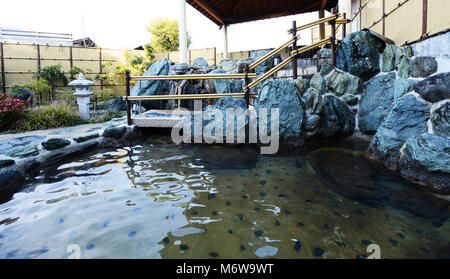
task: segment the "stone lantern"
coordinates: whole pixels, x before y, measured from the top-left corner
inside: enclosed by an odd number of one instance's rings
[[[83,73],[79,73],[78,79],[74,80],[69,83],[69,86],[72,86],[76,88],[76,92],[73,94],[77,97],[77,101],[79,113],[82,120],[86,121],[90,119],[89,111],[90,97],[90,96],[94,94],[90,92],[90,86],[94,85],[94,82],[91,81],[86,79],[85,78]]]

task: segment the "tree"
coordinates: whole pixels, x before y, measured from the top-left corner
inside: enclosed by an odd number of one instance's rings
[[[150,24],[146,29],[148,31],[152,34],[150,45],[155,51],[163,51],[167,52],[179,50],[179,30],[178,21],[175,19],[160,18],[153,21]],[[191,36],[187,35],[187,42],[188,48],[191,43],[190,37]]]

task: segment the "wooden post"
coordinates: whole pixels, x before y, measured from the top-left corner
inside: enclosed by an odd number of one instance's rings
[[[216,47],[214,47],[214,63],[217,67],[216,54],[217,56],[216,51]]]
[[[296,40],[297,34],[297,30],[296,21],[293,21],[292,26],[292,30],[293,38],[295,39],[292,46],[292,52],[296,52],[295,51],[297,48],[297,38]],[[293,74],[293,78],[294,80],[297,79],[298,75],[297,70],[298,66],[297,65],[297,56],[296,54],[293,58],[292,63]]]
[[[319,35],[320,33],[319,37],[320,39],[321,40],[325,39],[325,24],[323,23],[319,25]],[[325,18],[324,17],[324,11],[325,10],[321,9],[319,11],[319,19]]]
[[[41,70],[40,69],[40,46],[41,45],[37,44],[37,71]]]
[[[244,89],[245,101],[247,105],[248,108],[249,106],[249,91],[250,91],[247,87],[249,83],[248,72],[249,74],[249,66],[248,64],[244,64],[244,71],[245,75],[244,84]]]
[[[336,47],[335,43],[336,35],[336,21],[334,20],[330,22],[331,26],[331,38],[330,36],[331,42],[330,41],[331,47],[331,55],[332,65],[335,66],[336,66]],[[332,10],[332,14],[335,15],[336,13],[336,11],[334,7]]]
[[[102,50],[100,47],[99,52],[99,73],[102,74]],[[103,90],[103,81],[101,78],[100,81],[101,90]]]
[[[422,36],[425,36],[427,33],[427,27],[428,9],[428,0],[423,0],[423,6],[422,23]]]
[[[69,49],[69,59],[70,71],[73,67],[73,55],[72,46],[70,46]],[[71,79],[74,79],[74,77],[72,73],[71,74]]]
[[[4,55],[3,42],[0,42],[0,50],[1,68],[1,72],[2,88],[2,92],[5,93],[6,93],[6,80],[5,76],[4,59]]]
[[[385,13],[386,15],[385,8],[385,0],[382,0],[382,35],[385,36]]]
[[[130,98],[130,72],[128,71],[125,72],[126,82],[126,94],[127,100],[126,98],[127,116],[127,124],[130,125],[132,124],[131,115],[131,104],[128,98],[129,96]]]

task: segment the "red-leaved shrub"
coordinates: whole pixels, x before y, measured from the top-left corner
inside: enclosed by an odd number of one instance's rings
[[[8,97],[6,94],[0,94],[0,130],[6,129],[12,123],[20,119],[20,118],[26,109],[26,105],[25,101],[21,100],[22,99]]]

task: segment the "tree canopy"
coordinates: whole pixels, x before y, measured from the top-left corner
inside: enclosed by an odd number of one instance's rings
[[[176,19],[160,18],[150,22],[150,25],[145,29],[152,34],[150,45],[154,51],[167,51],[165,52],[175,51],[179,50],[179,29],[178,22]],[[191,41],[188,34],[187,44],[189,48]]]

